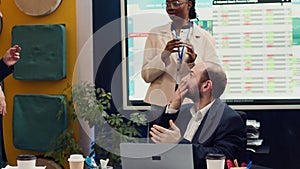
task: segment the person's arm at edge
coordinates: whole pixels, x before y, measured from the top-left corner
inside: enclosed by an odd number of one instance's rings
[[[141,73],[143,78],[145,82],[150,83],[152,82],[164,73],[165,73],[166,66],[162,59],[161,58],[161,53],[156,51],[160,51],[159,50],[155,45],[155,41],[159,40],[155,37],[159,35],[157,35],[154,33],[149,33],[148,37],[147,38],[145,46],[143,62],[142,71]]]
[[[21,47],[17,46],[19,45],[14,45],[14,46],[8,49],[0,61],[0,81],[1,81],[7,76],[13,72],[14,68],[14,64],[20,59],[20,55]]]
[[[0,114],[2,114],[4,116],[6,113],[6,105],[5,96],[1,86],[0,84]]]
[[[14,70],[14,66],[10,66],[10,67],[5,64],[2,58],[0,61],[0,81],[1,81],[6,77],[11,74]]]

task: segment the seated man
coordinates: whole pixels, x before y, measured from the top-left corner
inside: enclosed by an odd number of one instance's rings
[[[215,153],[224,154],[228,160],[238,159],[241,153],[245,151],[246,131],[240,115],[225,104],[221,102],[220,97],[225,89],[227,81],[226,74],[219,65],[211,62],[198,62],[191,70],[189,74],[181,82],[172,100],[161,117],[156,120],[150,131],[152,141],[156,143],[178,143],[193,144],[194,168],[197,169],[206,169],[205,157],[207,153]],[[192,100],[194,104],[188,104],[182,105],[182,100],[187,97]]]

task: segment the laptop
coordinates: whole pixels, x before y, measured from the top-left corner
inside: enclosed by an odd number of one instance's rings
[[[193,163],[193,159],[192,144],[163,144],[141,143],[121,143],[120,146],[121,159],[122,169],[194,169]]]

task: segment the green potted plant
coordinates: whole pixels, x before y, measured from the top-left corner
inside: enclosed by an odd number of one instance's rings
[[[125,118],[125,117],[119,114],[112,114],[106,117],[108,124],[112,127],[108,130],[107,127],[97,127],[99,128],[96,133],[96,138],[94,143],[93,141],[91,149],[93,150],[89,156],[93,156],[97,159],[106,159],[106,158],[110,159],[110,165],[116,168],[120,167],[121,161],[119,154],[119,146],[121,142],[137,142],[136,137],[140,137],[141,135],[138,127],[146,125],[146,120],[145,115],[137,112],[133,112],[135,113],[131,113],[129,119]],[[105,141],[108,139],[111,140],[113,143]]]
[[[50,146],[49,151],[45,153],[45,157],[53,159],[60,167],[64,168],[68,168],[68,160],[67,162],[68,157],[72,154],[81,154],[82,150],[77,139],[76,139],[74,134],[74,130],[76,127],[77,120],[77,116],[73,102],[72,95],[72,86],[68,83],[66,87],[60,92],[61,94],[66,96],[66,99],[61,101],[67,106],[68,116],[68,128],[61,134],[56,138],[54,138],[51,142]],[[62,110],[58,112],[57,116],[58,120],[61,116],[63,112],[63,110]]]
[[[137,140],[134,138],[142,136],[140,132],[139,127],[146,126],[146,115],[138,112],[128,112],[125,114],[121,114],[120,108],[118,111],[112,112],[110,103],[112,98],[111,93],[107,92],[101,88],[95,89],[95,86],[85,83],[73,89],[73,101],[76,108],[78,117],[88,122],[89,126],[95,128],[95,141],[91,144],[92,151],[90,155],[96,158],[99,166],[99,159],[104,159],[109,158],[110,160],[109,165],[116,167],[120,166],[119,146],[121,142],[134,142]]]
[[[63,166],[66,166],[67,158],[72,154],[81,152],[80,146],[74,138],[73,125],[79,118],[88,122],[89,126],[95,128],[95,140],[91,146],[92,151],[90,155],[96,158],[96,161],[99,166],[99,159],[104,159],[109,158],[110,160],[109,165],[116,167],[120,166],[120,155],[119,157],[118,152],[120,142],[135,142],[135,137],[140,137],[141,135],[139,128],[142,126],[146,126],[146,119],[145,114],[134,112],[129,112],[125,115],[121,114],[119,110],[115,112],[111,112],[111,93],[107,92],[101,88],[95,88],[95,86],[86,82],[78,85],[68,85],[61,93],[67,96],[64,104],[67,104],[70,118],[69,122],[70,126],[60,137],[54,140],[52,150],[46,153],[46,156],[54,158],[57,163]],[[109,139],[113,140],[114,144],[110,144]]]

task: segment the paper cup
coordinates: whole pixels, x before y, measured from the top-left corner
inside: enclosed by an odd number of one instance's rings
[[[36,161],[36,156],[32,155],[24,154],[23,155],[19,155],[17,158],[17,163],[18,169],[35,169]]]
[[[69,162],[70,169],[82,169],[84,168],[84,164],[85,158],[84,160],[83,155],[79,154],[72,154],[68,160]]]
[[[225,165],[225,155],[221,154],[214,154],[210,153],[206,155],[206,157],[207,169],[224,169]]]

